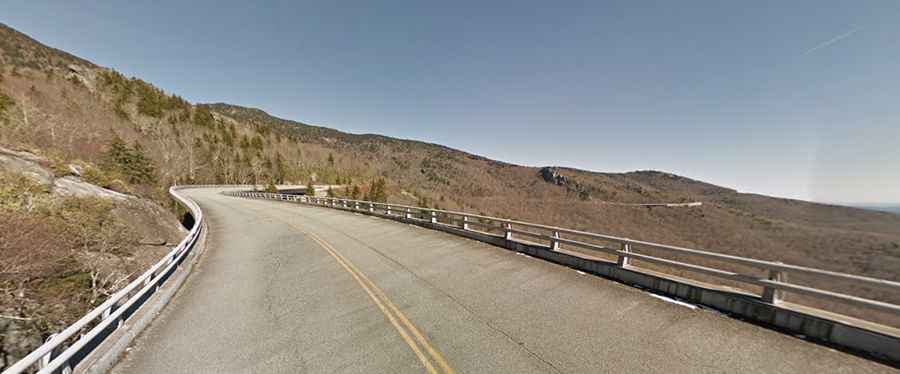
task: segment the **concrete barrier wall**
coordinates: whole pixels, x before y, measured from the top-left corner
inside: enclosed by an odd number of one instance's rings
[[[464,230],[458,226],[405,217],[401,215],[386,216],[381,213],[335,207],[339,209],[382,218],[457,235],[525,254],[632,286],[638,286],[651,292],[676,298],[691,303],[711,308],[743,320],[794,335],[801,335],[808,339],[860,355],[886,362],[894,366],[900,366],[900,334],[894,333],[886,326],[883,332],[876,328],[868,328],[870,324],[848,318],[826,318],[827,312],[803,308],[792,309],[788,302],[777,305],[762,301],[758,296],[714,288],[693,281],[651,272],[630,266],[623,267],[613,262],[585,258],[561,251],[554,251],[549,246],[514,240],[508,240],[502,236],[473,230]]]
[[[862,327],[763,302],[756,296],[708,288],[686,280],[677,280],[644,272],[634,267],[621,267],[613,262],[588,259],[553,250],[546,246],[506,239],[501,236],[474,231],[443,224],[437,224],[399,217],[389,217],[393,220],[454,234],[508,249],[623,283],[699,305],[706,306],[753,323],[764,325],[790,334],[801,335],[818,342],[837,346],[852,352],[890,362],[896,365],[900,364],[900,337],[866,329]]]

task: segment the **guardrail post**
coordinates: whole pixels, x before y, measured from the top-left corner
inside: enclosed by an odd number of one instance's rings
[[[558,231],[554,231],[551,238],[550,247],[551,250],[555,251],[559,250],[560,246],[559,237],[560,239],[560,234]]]
[[[354,210],[359,210],[360,208],[358,200],[357,202],[354,202]]]
[[[52,355],[53,351],[49,352],[43,356],[41,358],[38,364],[38,368],[39,370],[44,368],[49,365],[49,364],[52,360]]]
[[[54,353],[57,349],[52,349],[47,353],[41,357],[37,364],[37,367],[39,370],[44,368],[47,367],[52,360]],[[57,334],[51,334],[47,339],[46,341],[49,341],[54,338]]]
[[[430,214],[431,212],[430,217],[431,215],[430,221],[432,224],[436,224],[437,222],[437,215],[435,211],[431,211]]]
[[[374,213],[374,203],[371,203],[370,201],[369,206],[369,212]]]
[[[392,209],[391,205],[387,205],[386,208],[386,213],[387,215],[391,215],[392,213],[391,214]]]
[[[512,230],[511,232],[512,227],[510,223],[505,223],[504,226],[505,231],[505,235],[504,236],[506,240],[512,240]]]
[[[411,213],[411,209],[410,208],[406,208],[405,214],[405,218],[407,219],[411,219],[412,217]]]
[[[625,267],[625,266],[629,265],[629,260],[630,260],[627,254],[619,254],[618,258],[617,259],[617,265],[621,267]],[[622,247],[621,251],[627,253],[631,252],[631,246],[629,243],[625,242],[626,243],[622,243]]]
[[[784,300],[784,295],[785,291],[774,288],[770,286],[764,286],[761,297],[763,301],[772,304],[776,304]],[[777,270],[769,270],[768,280],[779,282],[783,283],[787,282],[787,273],[783,271]]]
[[[463,221],[462,226],[463,230],[469,230],[469,217],[467,216],[463,216]]]

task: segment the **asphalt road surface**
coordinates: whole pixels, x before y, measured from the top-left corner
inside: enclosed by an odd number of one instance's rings
[[[209,224],[206,252],[179,293],[135,343],[113,371],[119,373],[699,373],[777,372],[830,373],[896,372],[890,367],[714,313],[662,300],[640,290],[483,243],[378,218],[323,208],[280,202],[243,199],[221,195],[217,189],[183,190],[201,205]]]

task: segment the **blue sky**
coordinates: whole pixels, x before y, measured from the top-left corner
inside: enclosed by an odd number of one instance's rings
[[[900,202],[900,21],[900,1],[613,2],[477,1],[435,2],[299,2],[164,1],[146,2],[5,0],[0,20],[48,44],[148,81],[195,102],[224,102],[261,108],[277,116],[359,133],[376,133],[435,142],[501,160],[528,165],[563,165],[599,171],[664,170],[749,192],[831,202]]]

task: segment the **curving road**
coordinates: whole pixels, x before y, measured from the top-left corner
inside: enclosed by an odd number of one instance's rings
[[[116,373],[573,373],[614,372],[668,373],[725,372],[842,373],[895,372],[889,367],[707,311],[660,300],[633,288],[482,243],[382,219],[329,209],[278,202],[242,199],[221,195],[219,189],[184,190],[203,207],[209,227],[206,252],[181,290],[114,369]]]

